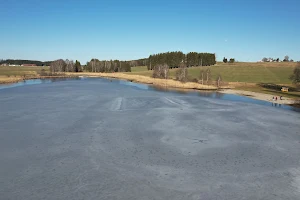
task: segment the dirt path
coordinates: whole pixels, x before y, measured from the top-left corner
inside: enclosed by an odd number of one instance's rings
[[[277,96],[277,101],[272,99],[274,98],[272,97],[276,97],[276,96],[268,94],[253,92],[249,91],[237,90],[229,89],[225,89],[227,90],[223,90],[219,91],[222,93],[229,94],[234,94],[238,95],[247,96],[247,97],[255,99],[260,100],[277,103],[282,104],[294,104],[295,102],[295,100],[286,97],[282,97],[282,100],[280,100],[280,96]]]

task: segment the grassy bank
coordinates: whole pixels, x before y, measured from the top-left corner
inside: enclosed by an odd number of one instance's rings
[[[14,83],[17,82],[21,81],[25,79],[39,77],[39,73],[44,69],[45,73],[49,71],[49,67],[38,67],[40,66],[35,67],[27,66],[29,67],[15,66],[0,66],[0,84]]]
[[[9,84],[31,79],[37,79],[58,78],[67,78],[74,77],[78,76],[76,74],[72,75],[68,75],[65,73],[63,73],[49,74],[49,67],[29,67],[9,66],[0,66],[0,84]]]
[[[2,84],[15,83],[23,80],[23,78],[19,76],[9,76],[11,77],[5,76],[0,76],[0,84]]]

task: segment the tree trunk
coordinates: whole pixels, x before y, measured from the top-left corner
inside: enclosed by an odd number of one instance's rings
[[[208,85],[209,73],[207,71],[207,75],[206,80],[207,78],[206,82]]]

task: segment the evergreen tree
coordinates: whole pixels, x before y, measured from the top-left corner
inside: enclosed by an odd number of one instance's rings
[[[147,66],[148,70],[152,70],[156,65],[161,65],[166,64],[171,68],[177,68],[183,63],[187,65],[187,67],[196,66],[208,66],[216,64],[215,55],[216,54],[207,53],[203,53],[191,52],[186,55],[181,52],[165,52],[167,53],[162,53],[158,54],[150,55],[148,59]]]
[[[74,68],[74,72],[82,72],[82,70],[80,62],[77,60],[75,62]]]

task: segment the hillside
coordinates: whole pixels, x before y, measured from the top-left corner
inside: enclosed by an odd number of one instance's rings
[[[283,62],[277,63],[248,63],[240,62],[231,64],[227,63],[220,63],[220,62],[213,66],[207,67],[194,67],[188,68],[188,74],[191,79],[198,78],[199,80],[201,70],[207,70],[207,68],[211,69],[212,80],[216,80],[219,74],[224,82],[236,82],[259,83],[264,83],[287,84],[291,84],[291,80],[289,78],[292,73],[296,63]],[[146,67],[133,67],[131,73],[139,75],[151,76],[153,71],[148,71]],[[170,69],[170,77],[175,79],[175,74],[177,69]]]

